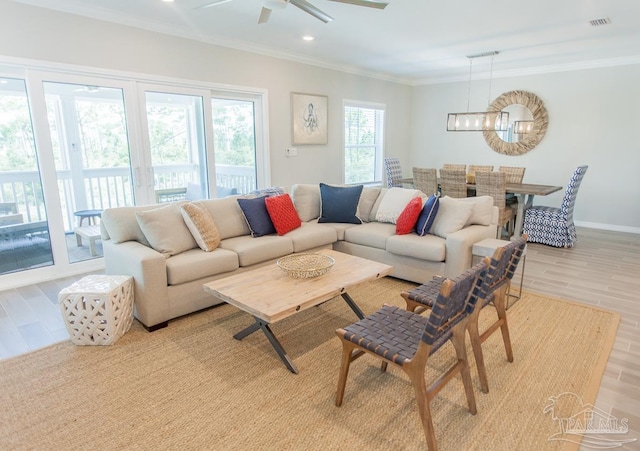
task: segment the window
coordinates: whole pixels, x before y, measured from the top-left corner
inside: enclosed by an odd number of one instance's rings
[[[345,138],[344,157],[344,183],[349,184],[381,183],[382,179],[382,164],[384,152],[384,125],[385,105],[372,104],[350,101],[344,101],[344,120],[345,125],[344,134]]]

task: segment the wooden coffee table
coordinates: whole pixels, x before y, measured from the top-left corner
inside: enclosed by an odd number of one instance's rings
[[[240,340],[254,332],[261,329],[287,368],[294,373],[299,373],[268,325],[340,295],[360,319],[365,316],[347,292],[348,289],[362,283],[383,277],[391,273],[393,267],[388,265],[372,261],[327,249],[317,252],[334,257],[335,263],[328,273],[315,278],[305,279],[296,279],[286,274],[275,263],[204,284],[204,289],[216,297],[252,315],[256,322],[233,336]]]

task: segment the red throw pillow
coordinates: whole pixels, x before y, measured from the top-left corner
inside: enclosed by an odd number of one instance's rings
[[[413,231],[422,210],[422,199],[419,197],[415,197],[406,206],[399,216],[396,222],[396,235],[410,234]]]
[[[289,194],[282,194],[284,195],[273,196],[265,198],[265,203],[267,211],[275,228],[278,235],[283,235],[301,226],[301,221],[294,206]]]

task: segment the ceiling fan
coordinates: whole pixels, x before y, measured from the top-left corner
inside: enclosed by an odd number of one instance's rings
[[[262,24],[268,21],[273,9],[283,9],[290,3],[325,23],[333,21],[333,17],[324,12],[312,4],[305,0],[266,0],[259,17],[258,24]],[[379,9],[383,9],[389,4],[385,2],[372,0],[328,0],[331,1]],[[216,0],[197,7],[194,9],[200,9],[220,5],[233,0]]]

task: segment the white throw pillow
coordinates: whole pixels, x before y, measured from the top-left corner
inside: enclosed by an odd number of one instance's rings
[[[151,210],[136,212],[136,219],[141,229],[152,248],[168,257],[194,248],[198,245],[197,244],[183,219],[179,205],[173,203],[166,206]]]
[[[429,233],[446,239],[448,234],[456,232],[463,228],[472,214],[474,204],[466,202],[461,202],[457,199],[446,196],[439,200],[439,208],[432,226]]]
[[[419,197],[421,193],[419,190],[411,189],[407,189],[396,187],[392,187],[386,191],[375,216],[375,220],[379,222],[390,223],[396,224],[398,218],[409,202],[415,197]]]

